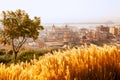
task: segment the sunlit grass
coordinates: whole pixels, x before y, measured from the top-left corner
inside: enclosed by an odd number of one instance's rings
[[[100,47],[93,45],[89,46],[83,46],[76,48],[69,48],[64,51],[54,51],[53,54],[49,53],[44,56],[38,58],[40,59],[38,60],[35,59],[28,63],[27,62],[25,63],[22,62],[16,65],[12,64],[8,67],[5,65],[1,63],[0,66],[0,80],[120,80],[120,54],[115,46],[106,46]]]

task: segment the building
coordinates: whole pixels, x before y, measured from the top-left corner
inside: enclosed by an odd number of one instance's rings
[[[55,27],[53,24],[51,32],[49,32],[49,37],[50,37],[55,40],[58,41],[63,41],[64,40],[64,36],[66,33],[66,35],[71,33],[73,31],[69,28],[68,27],[67,25],[64,27],[59,28],[61,27]]]
[[[95,37],[95,35],[96,31],[94,30],[90,30],[87,34],[87,38],[90,39],[94,39]]]
[[[107,39],[108,37],[108,33],[106,32],[100,31],[96,31],[95,35],[95,39],[98,41],[102,41]]]
[[[89,30],[85,28],[81,28],[79,31],[79,37],[82,38],[84,37],[82,36],[86,36],[88,34]]]
[[[101,25],[99,26],[98,26],[96,30],[99,31],[109,32],[109,28],[110,27]]]
[[[120,35],[120,25],[116,25],[118,26],[114,26],[118,29],[117,34],[119,37]]]
[[[114,35],[120,34],[118,32],[118,28],[114,27],[110,27],[109,32],[110,33],[112,33]]]

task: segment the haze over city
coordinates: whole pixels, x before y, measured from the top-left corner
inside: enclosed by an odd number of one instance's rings
[[[41,17],[41,22],[44,23],[56,23],[79,22],[105,22],[107,21],[120,22],[120,0],[13,0],[15,1],[7,0],[1,0],[0,5],[0,13],[2,13],[2,11],[11,10],[15,11],[16,9],[20,9],[24,10],[32,17],[37,16]]]

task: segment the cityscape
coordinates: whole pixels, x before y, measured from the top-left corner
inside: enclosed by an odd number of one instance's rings
[[[89,45],[91,44],[95,44],[100,46],[101,45],[107,44],[110,45],[114,45],[120,47],[120,25],[115,25],[109,26],[105,24],[103,25],[93,26],[92,30],[89,26],[88,28],[82,27],[78,28],[80,27],[71,26],[66,24],[67,25],[63,25],[59,26],[53,24],[52,26],[46,26],[44,30],[42,31],[40,31],[40,33],[39,37],[37,41],[32,41],[32,39],[29,43],[29,40],[26,45],[36,48],[54,47],[59,47],[61,48],[67,46],[80,46],[85,44]]]

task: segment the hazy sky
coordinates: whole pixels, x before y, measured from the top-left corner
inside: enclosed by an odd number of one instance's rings
[[[120,0],[1,0],[0,3],[0,13],[4,10],[13,10],[13,11],[17,9],[22,9],[26,11],[31,17],[36,16],[42,17],[41,18],[42,23],[54,23],[75,22],[84,22],[103,21],[101,22],[109,20],[118,21],[120,22]]]

